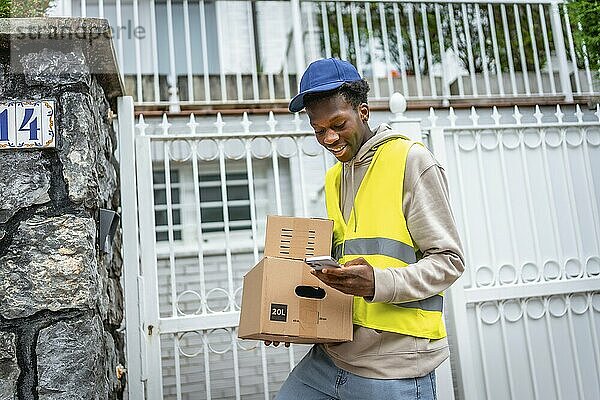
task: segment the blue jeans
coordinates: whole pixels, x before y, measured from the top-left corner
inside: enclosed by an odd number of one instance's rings
[[[402,379],[375,379],[358,376],[337,367],[320,346],[316,345],[309,352],[292,371],[275,398],[279,400],[413,400],[436,400],[436,388],[434,371],[422,377]]]

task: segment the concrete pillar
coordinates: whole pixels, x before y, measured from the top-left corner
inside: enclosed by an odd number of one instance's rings
[[[95,19],[42,18],[0,20],[0,103],[18,100],[55,100],[56,148],[39,150],[0,150],[0,400],[121,399],[124,383],[118,376],[119,364],[125,364],[121,328],[123,316],[123,296],[120,280],[122,267],[119,230],[108,248],[101,249],[99,216],[101,209],[119,211],[117,164],[114,156],[116,138],[111,119],[111,108],[115,110],[117,97],[122,95],[122,87],[115,60],[107,21]]]

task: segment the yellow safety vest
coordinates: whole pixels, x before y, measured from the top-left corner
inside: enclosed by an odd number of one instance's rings
[[[408,230],[402,208],[404,174],[407,156],[410,147],[416,143],[402,138],[397,138],[381,145],[376,151],[355,197],[353,210],[347,224],[340,208],[340,185],[343,165],[339,162],[327,171],[325,183],[326,203],[329,218],[334,221],[333,245],[333,254],[342,264],[356,258],[363,257],[375,268],[403,267],[416,261],[416,250]],[[443,295],[439,294],[422,300],[396,304],[378,303],[368,303],[361,297],[354,297],[353,323],[365,327],[419,337],[437,339],[445,337],[446,333],[442,315]]]

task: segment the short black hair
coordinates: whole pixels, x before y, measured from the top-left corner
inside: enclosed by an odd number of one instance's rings
[[[311,93],[307,93],[304,97],[304,104],[306,108],[311,104],[340,94],[353,108],[357,108],[362,103],[368,103],[367,95],[370,89],[368,82],[364,79],[360,80],[351,82],[346,82],[339,87],[330,91]]]

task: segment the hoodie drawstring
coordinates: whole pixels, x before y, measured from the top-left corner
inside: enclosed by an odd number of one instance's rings
[[[352,192],[351,190],[352,196],[352,210],[354,214],[354,232],[358,231],[357,230],[357,217],[356,210],[354,206],[355,199],[356,195],[354,185],[355,185],[354,178],[355,163],[352,160],[351,171],[351,186]]]
[[[343,214],[343,204],[349,200],[352,202],[351,209],[354,216],[354,232],[358,231],[357,230],[357,219],[358,219],[355,207],[354,206],[355,196],[356,198],[354,177],[355,167],[354,159],[346,163],[342,163],[342,177],[340,185],[340,192],[339,196],[340,202],[340,208]],[[342,199],[346,196],[347,192],[345,189],[346,175],[346,170],[347,164],[350,164],[350,197]]]

